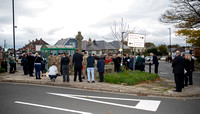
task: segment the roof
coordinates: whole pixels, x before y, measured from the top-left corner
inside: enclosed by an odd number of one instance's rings
[[[70,45],[44,45],[40,48],[43,49],[64,49],[68,48],[69,50],[69,48],[74,49],[76,49]]]
[[[58,40],[55,45],[64,45],[71,39],[76,39],[74,38],[66,38],[64,39]]]
[[[94,50],[92,51],[101,51],[102,49],[97,46],[97,45],[93,43],[89,44],[86,40],[84,41],[82,41],[82,50],[90,51]]]
[[[109,44],[117,49],[120,49],[122,47],[122,43],[118,41],[111,41],[113,42],[108,42],[108,44]],[[124,45],[124,49],[130,49],[128,46]]]
[[[112,46],[106,42],[102,40],[103,41],[96,41],[96,44],[99,48],[104,49],[118,49]]]

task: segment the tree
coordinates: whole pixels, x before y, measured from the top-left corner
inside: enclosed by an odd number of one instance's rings
[[[127,40],[125,38],[127,37],[128,33],[133,32],[134,32],[135,28],[130,28],[128,24],[123,21],[123,17],[121,21],[121,22],[114,21],[112,25],[110,25],[111,31],[114,38],[118,41],[122,41],[122,33],[123,35],[124,40]]]
[[[165,45],[161,45],[159,46],[158,47],[158,48],[160,55],[166,55],[168,53],[167,50],[167,46]]]
[[[149,42],[145,42],[145,46],[147,49],[150,48],[155,48],[155,47],[154,43]]]
[[[198,0],[171,0],[173,4],[171,9],[165,11],[165,13],[161,15],[161,16],[159,19],[160,22],[174,24],[176,28],[178,28],[180,29],[176,32],[178,36],[181,36],[186,37],[186,42],[195,46],[200,46],[200,41],[199,37],[200,29],[200,1]]]
[[[198,0],[171,0],[173,4],[172,3],[171,9],[165,11],[165,13],[161,15],[161,17],[159,19],[160,22],[174,24],[178,28],[199,28],[200,26],[200,1]]]
[[[187,37],[186,40],[187,43],[192,44],[195,46],[196,46],[200,47],[200,29],[196,30],[184,29],[180,30],[178,30],[177,33],[179,36],[186,36]]]

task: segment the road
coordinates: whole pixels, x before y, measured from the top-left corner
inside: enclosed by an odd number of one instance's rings
[[[200,98],[166,98],[141,96],[122,94],[110,93],[86,90],[82,90],[59,87],[42,86],[32,85],[16,84],[4,83],[0,83],[0,113],[3,114],[83,114],[142,114],[190,114],[188,113],[194,114],[198,114],[200,111],[199,106],[200,108]]]
[[[161,77],[169,78],[174,79],[174,74],[172,72],[172,66],[171,68],[172,64],[173,63],[169,63],[164,61],[159,61],[159,66],[158,71],[159,71],[158,75]],[[193,76],[193,81],[194,85],[200,86],[200,74],[199,73],[195,73],[194,71]],[[149,67],[147,64],[145,67],[145,71],[148,72],[149,72]],[[152,69],[151,72],[154,73],[154,65],[152,65]]]

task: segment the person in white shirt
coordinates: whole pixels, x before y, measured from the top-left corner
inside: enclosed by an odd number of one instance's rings
[[[57,77],[58,71],[56,65],[55,67],[55,62],[53,62],[52,66],[49,68],[48,73],[49,76],[52,82],[55,82],[55,80]]]

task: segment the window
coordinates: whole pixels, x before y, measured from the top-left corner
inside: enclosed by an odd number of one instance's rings
[[[73,47],[75,47],[75,42],[70,42],[70,45]]]

